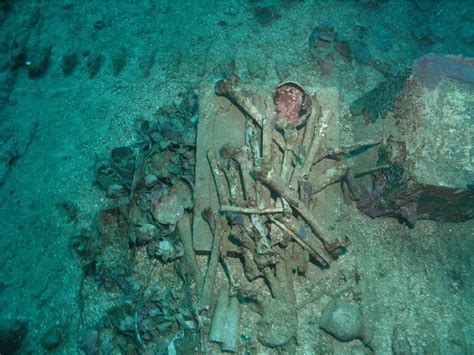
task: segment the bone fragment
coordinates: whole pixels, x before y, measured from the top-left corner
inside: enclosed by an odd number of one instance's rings
[[[326,149],[324,152],[320,152],[316,154],[314,160],[314,164],[329,156],[334,156],[353,152],[363,147],[374,146],[383,143],[383,137],[379,138],[371,139],[364,141],[357,142],[347,145],[343,145],[339,147]]]
[[[222,344],[221,350],[224,352],[236,352],[238,347],[239,333],[241,314],[240,304],[238,298],[234,296],[230,298],[226,324],[225,327],[225,335],[224,340]]]
[[[214,152],[210,149],[207,153],[207,157],[211,168],[212,173],[216,187],[218,197],[220,204],[229,204],[229,198],[227,188],[226,178],[225,178],[224,174],[220,168]]]
[[[244,201],[244,191],[241,185],[240,180],[240,176],[236,162],[232,160],[228,160],[228,169],[223,169],[229,187],[229,191],[231,203],[238,206],[242,206]]]
[[[284,184],[278,177],[272,175],[272,170],[261,169],[256,171],[256,175],[263,183],[276,192],[288,202],[302,217],[321,241],[323,242],[326,248],[330,245],[337,245],[338,242],[335,244],[326,238],[321,226],[317,223],[315,218],[311,212],[304,204],[304,203],[294,196],[294,194]]]
[[[223,212],[241,213],[246,214],[272,214],[283,213],[286,211],[282,208],[268,208],[260,210],[261,209],[255,208],[245,208],[228,205],[224,205],[220,207],[220,211]]]
[[[227,237],[230,231],[227,223],[224,218],[213,211],[208,210],[205,212],[213,235],[213,241],[207,269],[202,290],[201,291],[198,301],[198,307],[201,309],[208,308],[210,305],[215,283],[216,276],[220,253],[220,243],[222,238]]]
[[[310,144],[307,148],[307,155],[305,160],[303,164],[297,167],[294,174],[294,178],[293,185],[298,180],[307,177],[311,169],[315,162],[316,157],[321,148],[321,144],[326,134],[329,123],[332,118],[333,114],[330,110],[327,109],[322,111],[322,113],[318,120],[315,120],[314,131],[313,137]]]
[[[259,127],[263,126],[264,121],[266,118],[258,109],[253,102],[251,98],[246,96],[242,92],[242,90],[235,85],[235,80],[221,80],[216,83],[215,89],[217,96],[225,96],[237,106],[253,120]],[[284,147],[284,140],[278,132],[274,131],[273,135],[273,139],[280,147]]]
[[[211,324],[209,339],[212,342],[223,343],[225,336],[225,328],[226,320],[228,316],[229,306],[229,291],[227,287],[225,287],[220,290],[217,300],[216,307],[215,307]]]
[[[191,218],[191,214],[185,214],[179,221],[177,227],[183,246],[185,258],[193,276],[194,282],[195,280],[197,290],[201,290],[203,285],[203,277],[197,263],[195,251],[193,247],[192,237]]]
[[[315,134],[315,125],[318,118],[321,112],[317,99],[315,94],[311,99],[312,105],[312,109],[309,117],[306,123],[302,144],[307,154],[308,153],[311,143]]]
[[[242,182],[245,198],[248,204],[249,202],[249,198],[256,198],[255,182],[251,175],[252,170],[251,151],[247,146],[244,146],[237,150],[234,156],[239,165],[242,177]]]
[[[304,239],[298,236],[297,225],[290,225],[289,220],[284,219],[278,220],[280,219],[271,218],[272,222],[276,224],[280,228],[284,231],[297,243],[310,253],[320,264],[324,266],[328,266],[330,262],[331,258],[327,252],[324,247],[319,245],[317,240],[309,236]]]

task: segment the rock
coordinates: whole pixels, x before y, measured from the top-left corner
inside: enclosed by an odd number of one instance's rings
[[[121,146],[123,147],[118,147],[113,149],[111,152],[111,157],[113,161],[116,165],[122,169],[127,169],[134,165],[135,158],[133,149],[129,147],[125,146]]]
[[[255,5],[254,10],[254,14],[255,18],[259,24],[264,26],[270,24],[278,17],[278,13],[274,2],[269,0],[258,0]]]
[[[427,45],[431,45],[434,44],[435,40],[433,37],[433,34],[430,26],[428,25],[421,25],[414,28],[413,33],[412,32],[414,38],[421,44]]]
[[[122,47],[113,57],[112,60],[113,70],[114,76],[117,76],[121,73],[125,66],[127,61],[127,53],[126,49]]]
[[[367,331],[359,307],[357,306],[345,303],[339,300],[333,299],[324,309],[320,321],[320,328],[333,336],[340,341],[346,342],[358,339],[362,341],[366,345],[370,344],[373,335]]]
[[[0,322],[0,354],[13,354],[20,350],[26,337],[28,331],[28,327],[26,322],[18,320],[8,319],[2,319]]]
[[[85,355],[95,355],[99,354],[99,333],[95,330],[90,330],[84,334],[81,340],[79,345],[79,349],[85,353]]]
[[[394,355],[413,354],[413,349],[411,344],[409,340],[407,330],[402,327],[395,327],[392,332],[391,341],[391,348]]]
[[[151,207],[151,211],[154,218],[158,223],[167,225],[168,224],[176,224],[181,219],[185,212],[193,207],[193,192],[188,184],[180,179],[172,188],[170,192],[167,196],[157,198],[152,201]]]
[[[339,40],[336,40],[335,44],[335,48],[336,50],[346,62],[351,62],[353,58],[352,52],[350,48],[349,43],[348,41]]]
[[[52,46],[48,46],[38,50],[35,50],[33,55],[28,57],[26,63],[28,70],[28,76],[31,78],[35,78],[43,76],[46,72],[48,68],[50,63],[50,59],[52,48]]]
[[[41,344],[44,348],[48,350],[52,350],[56,348],[60,345],[61,341],[61,334],[58,328],[53,328],[48,331],[42,336],[41,340]]]
[[[149,251],[149,255],[155,257],[159,257],[165,262],[167,262],[183,256],[184,252],[182,244],[178,241],[173,242],[169,240],[165,239],[153,244]]]
[[[63,74],[67,76],[71,74],[74,70],[77,64],[78,58],[77,53],[73,52],[74,53],[68,53],[63,55],[61,65],[61,67]]]
[[[105,189],[109,189],[110,187],[114,187],[114,189],[121,186],[122,182],[122,178],[121,177],[113,166],[107,161],[101,161],[97,163],[95,171],[95,177],[96,181],[99,185]]]
[[[10,59],[9,60],[11,69],[14,71],[24,66],[27,59],[26,51],[24,47],[18,47],[20,48],[15,48],[11,49]]]
[[[102,55],[97,53],[93,53],[88,56],[86,65],[89,75],[90,78],[94,78],[98,73],[100,70],[102,63],[103,59]]]
[[[94,22],[94,28],[99,30],[104,28],[106,25],[106,24],[105,20],[101,19]]]
[[[336,37],[336,31],[334,27],[325,24],[321,24],[316,26],[313,30],[310,36],[309,41],[309,46],[311,55],[314,59],[318,59],[325,58],[330,55],[334,52],[334,41]]]
[[[366,122],[374,122],[379,118],[384,116],[388,112],[392,110],[395,100],[403,89],[405,81],[411,74],[410,70],[402,70],[387,80],[383,81],[372,90],[353,102],[350,107],[350,113],[354,116],[361,115]]]
[[[309,42],[310,54],[316,61],[323,75],[329,75],[333,66],[334,66],[336,57],[339,55],[345,62],[352,62],[352,52],[348,42],[344,36],[336,32],[335,28],[326,24],[322,24],[315,27],[310,35]]]
[[[140,246],[145,245],[156,239],[160,236],[160,232],[158,228],[153,224],[143,223],[130,228],[129,233],[130,242]]]
[[[472,160],[472,142],[474,126],[472,115],[474,108],[474,60],[467,58],[430,54],[415,63],[409,76],[400,76],[397,83],[390,84],[390,80],[379,86],[376,90],[366,95],[365,99],[354,103],[351,108],[351,112],[357,115],[353,125],[354,140],[362,140],[374,136],[375,132],[383,127],[387,141],[377,149],[363,157],[356,158],[356,163],[360,169],[383,165],[387,168],[374,174],[355,179],[354,190],[363,191],[357,204],[358,208],[371,217],[391,216],[403,219],[410,225],[414,225],[418,219],[432,219],[456,222],[464,221],[474,216],[474,164]],[[391,87],[389,96],[383,87]]]
[[[296,335],[297,331],[298,321],[297,312],[294,305],[271,298],[265,301],[263,307],[264,311],[261,318],[257,324],[258,325],[257,336],[259,341],[264,345],[271,348],[283,346],[287,343]]]
[[[351,41],[349,45],[350,49],[353,54],[356,61],[361,64],[368,65],[373,64],[374,60],[373,56],[369,48],[367,43],[365,41],[357,40],[355,41]]]
[[[10,100],[10,96],[11,92],[12,92],[17,80],[18,74],[16,70],[8,70],[0,74],[0,108],[8,104]]]
[[[149,188],[152,187],[159,182],[159,180],[157,176],[153,174],[146,174],[144,178],[144,183],[145,187]]]
[[[151,74],[153,68],[156,63],[156,50],[153,50],[140,60],[139,66],[143,73],[144,78],[148,78]]]

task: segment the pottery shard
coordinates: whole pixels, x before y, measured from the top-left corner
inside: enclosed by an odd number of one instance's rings
[[[390,95],[384,96],[370,92],[365,96],[378,98],[378,100],[356,100],[351,108],[354,119],[353,126],[355,140],[367,138],[383,130],[387,141],[373,153],[361,155],[357,161],[358,169],[369,168],[378,165],[387,165],[387,169],[374,174],[355,179],[354,189],[363,192],[357,206],[365,213],[373,217],[384,216],[400,217],[413,225],[417,219],[433,219],[458,222],[474,217],[474,152],[472,147],[474,135],[474,63],[472,59],[449,56],[427,55],[413,65],[411,74],[396,78],[403,79],[399,84],[380,85],[395,88]],[[376,112],[377,116],[371,114]]]

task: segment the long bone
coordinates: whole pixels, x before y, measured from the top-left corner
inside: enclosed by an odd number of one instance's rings
[[[210,150],[207,153],[207,157],[210,165],[216,188],[219,201],[220,205],[225,205],[229,204],[230,200],[228,195],[227,182],[223,172],[220,168],[216,157],[214,151]]]
[[[315,243],[316,240],[306,237],[305,239],[301,238],[295,230],[294,225],[290,225],[289,221],[282,219],[278,219],[270,217],[271,221],[281,229],[297,243],[310,253],[321,265],[325,266],[329,265],[331,259],[329,255],[326,250]]]
[[[301,216],[320,240],[324,243],[326,249],[332,251],[345,246],[345,242],[336,241],[332,241],[327,238],[323,229],[317,222],[311,211],[305,206],[303,202],[298,199],[288,187],[286,187],[279,177],[272,175],[272,170],[264,167],[255,170],[257,178],[263,182],[267,186],[273,190],[286,200]]]
[[[229,226],[224,218],[209,208],[204,211],[203,214],[210,226],[213,236],[213,240],[206,273],[203,286],[200,292],[198,303],[198,307],[202,309],[210,307],[211,299],[213,295],[217,269],[220,257],[220,248],[221,240],[227,237],[230,232]]]
[[[218,96],[222,96],[226,97],[231,101],[245,113],[255,122],[258,127],[262,128],[265,123],[268,122],[268,118],[263,114],[259,110],[252,101],[252,99],[244,94],[240,88],[235,85],[237,79],[232,79],[228,80],[224,79],[217,82],[215,86],[215,91]],[[284,139],[282,137],[277,131],[273,130],[272,138],[278,146],[282,149],[284,149],[285,145]]]

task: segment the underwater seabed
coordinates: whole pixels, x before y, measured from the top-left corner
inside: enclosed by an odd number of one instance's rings
[[[0,15],[3,51],[0,55],[0,220],[2,225],[0,265],[0,353],[139,354],[243,353],[348,354],[469,354],[474,350],[473,299],[474,204],[472,151],[474,98],[474,3],[439,1],[293,1],[162,2],[104,4],[99,2],[27,3],[1,2]]]

